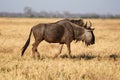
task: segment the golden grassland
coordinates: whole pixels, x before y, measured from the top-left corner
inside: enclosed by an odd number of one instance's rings
[[[67,49],[65,45],[62,53],[58,58],[54,59],[53,60],[54,55],[58,52],[59,48],[59,44],[50,44],[44,41],[40,43],[38,50],[39,50],[41,57],[42,58],[38,60],[34,60],[31,56],[31,51],[33,41],[34,43],[34,39],[32,36],[31,42],[23,57],[21,59],[20,55],[21,49],[26,41],[28,37],[31,27],[39,23],[49,23],[54,22],[59,20],[61,19],[52,19],[54,18],[49,19],[43,18],[44,19],[38,18],[0,18],[0,80],[120,80],[120,20],[118,19],[85,19],[85,21],[91,21],[95,29],[94,32],[96,38],[96,42],[95,44],[88,47],[85,46],[84,43],[80,42],[76,43],[73,41],[71,45],[72,54],[73,58],[68,58],[64,55],[67,55]]]

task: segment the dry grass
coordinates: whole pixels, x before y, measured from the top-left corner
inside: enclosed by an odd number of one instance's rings
[[[38,60],[35,60],[31,58],[31,48],[34,40],[32,37],[31,43],[26,52],[25,53],[24,57],[22,59],[20,56],[21,49],[28,37],[29,32],[31,27],[36,24],[41,23],[45,23],[54,22],[60,19],[39,19],[13,18],[0,18],[0,79],[3,80],[120,80],[120,61],[119,57],[120,55],[120,20],[118,19],[91,19],[92,24],[93,22],[93,27],[95,27],[95,31],[94,31],[96,38],[96,44],[91,46],[87,47],[82,43],[80,42],[76,44],[73,41],[72,46],[72,52],[73,58],[68,58],[64,55],[67,55],[67,50],[65,45],[64,48],[62,52],[61,57],[58,58],[53,60],[52,57],[58,52],[59,48],[59,44],[49,44],[44,41],[39,45],[39,50],[42,59]],[[85,19],[86,22],[90,19]]]

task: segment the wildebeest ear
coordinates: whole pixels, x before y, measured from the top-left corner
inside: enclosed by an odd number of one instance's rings
[[[96,29],[95,28],[91,28],[92,31]]]

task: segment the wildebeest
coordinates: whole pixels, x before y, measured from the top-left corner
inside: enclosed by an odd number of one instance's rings
[[[48,42],[49,43],[60,43],[61,45],[61,47],[59,53],[54,56],[56,57],[60,54],[63,47],[63,44],[66,44],[68,49],[69,56],[71,56],[71,54],[70,43],[74,40],[78,41],[82,41],[85,42],[86,45],[90,45],[95,43],[95,37],[93,33],[93,30],[95,29],[90,28],[88,29],[84,27],[77,25],[69,21],[65,20],[63,20],[53,23],[43,24],[39,24],[31,28],[31,29],[28,39],[22,49],[22,51],[21,55],[22,57],[24,53],[28,46],[30,42],[30,39],[32,32],[35,39],[35,43],[34,41],[32,49],[33,55],[34,58],[36,55],[39,56],[39,52],[38,52],[37,48],[40,42],[44,40]],[[87,26],[86,24],[85,26]],[[36,53],[38,54],[35,54]]]

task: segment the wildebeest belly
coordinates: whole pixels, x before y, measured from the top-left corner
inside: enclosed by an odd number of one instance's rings
[[[63,36],[64,38],[64,34],[65,30],[63,26],[59,25],[54,25],[50,26],[47,26],[45,30],[44,36],[44,40],[50,43],[61,43],[62,41]]]

